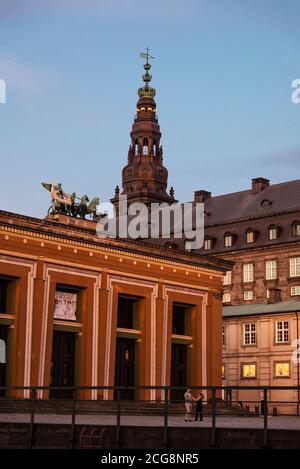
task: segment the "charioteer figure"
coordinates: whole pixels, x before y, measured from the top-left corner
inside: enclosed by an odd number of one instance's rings
[[[75,217],[79,217],[83,219],[88,215],[95,217],[97,216],[97,207],[99,204],[99,197],[94,197],[90,203],[89,198],[86,194],[81,198],[77,196],[75,192],[71,194],[66,193],[63,189],[61,182],[56,185],[52,183],[42,183],[43,187],[50,192],[52,200],[51,206],[49,207],[48,214],[61,214],[70,216]],[[80,201],[77,204],[76,200]]]

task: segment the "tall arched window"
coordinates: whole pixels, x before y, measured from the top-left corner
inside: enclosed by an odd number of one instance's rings
[[[153,154],[155,158],[157,155],[157,147],[156,140],[154,140],[153,143]]]
[[[143,155],[146,156],[148,155],[148,139],[146,138],[144,138],[143,143]]]
[[[138,140],[135,140],[134,147],[134,155],[137,156],[138,154]]]

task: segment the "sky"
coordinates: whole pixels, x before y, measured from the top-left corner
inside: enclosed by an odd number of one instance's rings
[[[92,197],[99,196],[103,203],[114,195],[114,187],[121,184],[121,170],[126,163],[131,130],[143,68],[139,53],[149,46],[153,57],[152,84],[157,90],[156,100],[164,150],[164,162],[169,171],[169,186],[174,186],[176,197],[181,201],[192,201],[194,190],[205,189],[216,195],[250,188],[252,177],[267,177],[273,183],[300,178],[300,105],[291,103],[292,81],[300,77],[300,0],[119,0],[0,0],[0,78],[6,82],[6,104],[0,104],[0,209],[43,218],[50,204],[49,193],[41,187],[41,182],[61,182],[66,191]]]

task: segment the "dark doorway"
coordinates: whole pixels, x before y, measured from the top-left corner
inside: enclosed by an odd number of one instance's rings
[[[7,363],[8,359],[7,354],[7,344],[8,326],[0,325],[0,386],[6,386],[7,382],[6,383],[7,371]],[[0,397],[4,397],[5,395],[5,390],[0,390]]]
[[[74,386],[75,358],[75,334],[70,332],[54,331],[53,336],[51,371],[51,386],[66,387]],[[52,389],[50,392],[50,398],[59,399],[67,399],[72,398],[72,390],[63,389],[59,390]]]
[[[135,382],[135,340],[129,339],[117,338],[116,345],[116,352],[115,375],[115,386],[134,386]],[[134,400],[134,390],[129,389],[121,391],[121,398],[127,400]],[[117,398],[116,391],[115,393],[115,398]]]
[[[186,345],[178,344],[172,344],[171,367],[171,386],[183,386],[183,387],[187,386],[187,349]],[[172,390],[170,394],[171,401],[184,401],[184,390]]]

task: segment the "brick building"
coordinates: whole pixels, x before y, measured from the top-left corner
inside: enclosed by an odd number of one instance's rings
[[[300,322],[300,180],[296,180],[273,185],[265,178],[252,179],[252,189],[214,197],[207,191],[195,191],[195,201],[205,203],[205,240],[203,248],[200,252],[234,261],[233,269],[224,276],[223,302],[223,385],[300,385],[300,369],[294,355],[297,345],[295,341],[299,340]],[[284,401],[299,402],[298,392],[282,392],[281,397]],[[250,400],[250,394],[242,391],[234,397],[238,400]],[[281,411],[299,411],[299,405],[281,406]],[[259,400],[262,396],[257,393],[255,397]],[[272,399],[279,399],[273,393]]]

